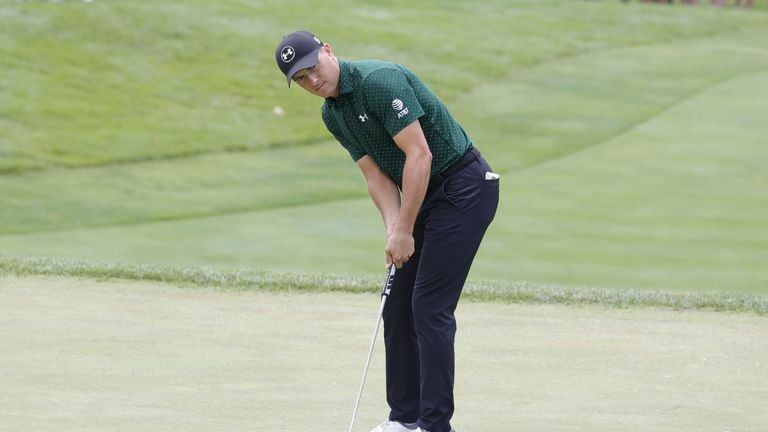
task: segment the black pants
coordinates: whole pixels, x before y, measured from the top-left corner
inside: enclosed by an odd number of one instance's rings
[[[499,179],[486,180],[486,173],[492,170],[479,154],[475,161],[450,176],[425,198],[414,228],[415,252],[409,261],[396,273],[383,316],[386,357],[386,370],[387,400],[391,410],[389,419],[404,422],[418,422],[420,427],[431,432],[447,432],[451,430],[450,421],[454,411],[453,389],[454,383],[454,342],[456,327],[454,312],[472,263],[484,235],[495,214],[498,205]]]

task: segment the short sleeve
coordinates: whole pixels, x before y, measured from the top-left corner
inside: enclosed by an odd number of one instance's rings
[[[407,77],[402,71],[392,68],[378,69],[369,75],[363,82],[363,88],[366,105],[369,111],[381,121],[389,135],[393,137],[407,126],[424,114],[424,110],[419,102]]]
[[[353,161],[356,162],[367,154],[367,151],[361,148],[354,143],[344,140],[338,135],[334,134],[336,138],[341,144],[349,153]]]

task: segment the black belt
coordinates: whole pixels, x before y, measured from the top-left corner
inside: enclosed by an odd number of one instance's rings
[[[472,148],[464,154],[460,159],[439,173],[430,178],[426,194],[428,195],[435,190],[448,178],[453,174],[464,168],[476,160],[479,160],[481,156],[479,150]]]

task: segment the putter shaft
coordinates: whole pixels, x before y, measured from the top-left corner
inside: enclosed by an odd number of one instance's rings
[[[381,300],[374,327],[371,342],[366,361],[364,366],[363,375],[357,397],[353,413],[348,432],[352,432],[356,418],[366,379],[380,324],[381,319],[387,298],[390,292],[392,282],[396,269],[395,265],[393,263],[388,270],[387,275],[381,294]]]

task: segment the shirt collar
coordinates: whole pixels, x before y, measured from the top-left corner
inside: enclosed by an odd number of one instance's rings
[[[339,59],[340,70],[339,81],[339,95],[350,93],[354,91],[353,83],[352,70],[352,66],[349,62]]]

